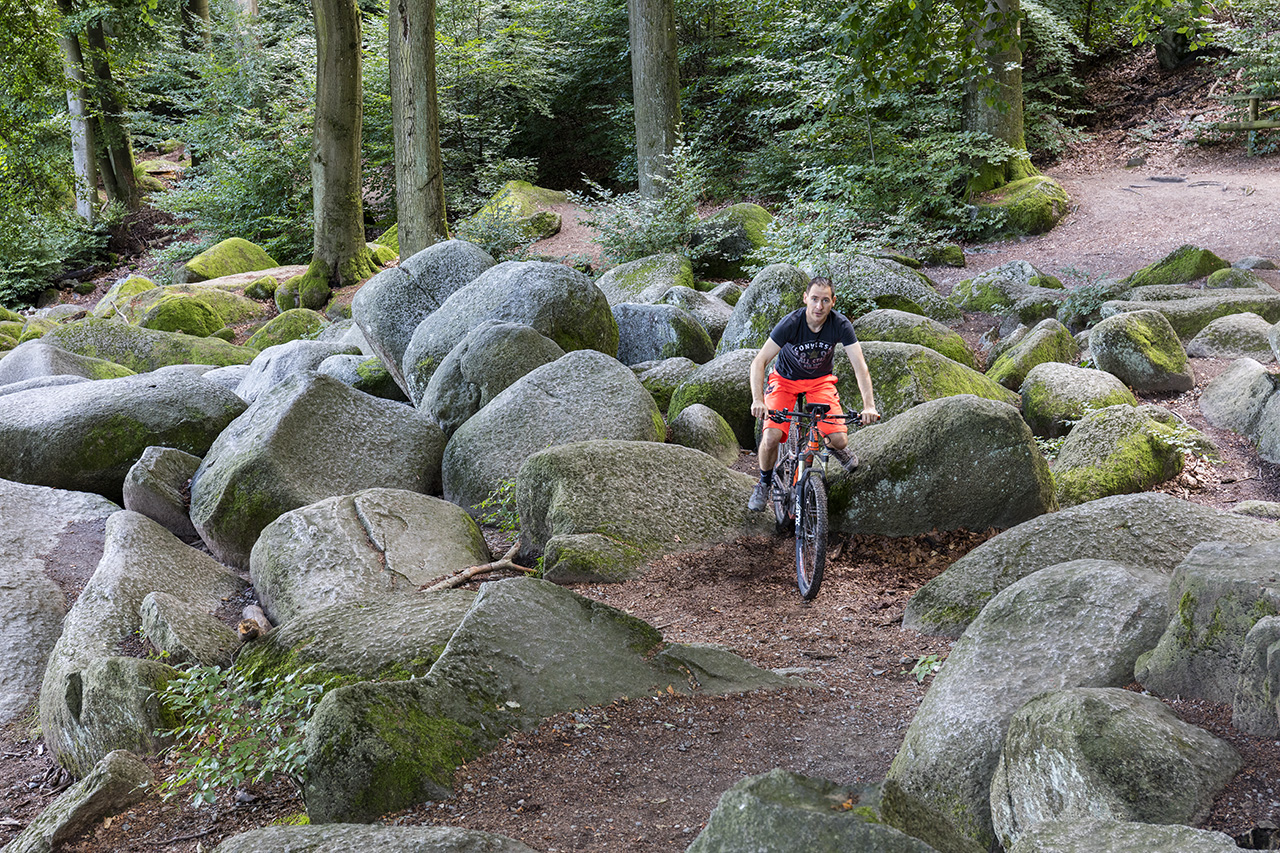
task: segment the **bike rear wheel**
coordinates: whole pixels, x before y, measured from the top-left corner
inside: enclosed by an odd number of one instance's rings
[[[827,501],[824,482],[818,476],[808,476],[803,482],[797,510],[795,539],[797,582],[802,597],[807,600],[813,599],[818,593],[822,581],[826,556],[828,532]]]
[[[773,491],[771,497],[775,514],[776,530],[782,534],[790,534],[794,524],[792,495],[790,490],[798,457],[797,425],[793,423],[787,439],[779,449],[778,460],[774,470],[774,482],[777,487]]]

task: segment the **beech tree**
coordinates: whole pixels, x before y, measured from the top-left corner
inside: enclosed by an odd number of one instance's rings
[[[435,59],[435,0],[391,0],[388,16],[390,77],[393,121],[398,237],[402,257],[407,257],[447,237],[442,157],[440,148]]]
[[[652,200],[663,194],[663,179],[671,174],[669,160],[679,136],[681,121],[679,97],[680,91],[674,0],[628,0],[633,99],[636,134],[637,169],[641,196]]]
[[[362,95],[361,86],[361,16],[354,0],[313,0],[317,58],[316,95],[311,165],[314,216],[313,259],[297,290],[303,307],[318,308],[327,302],[331,289],[360,281],[377,271],[364,236],[361,172]]]

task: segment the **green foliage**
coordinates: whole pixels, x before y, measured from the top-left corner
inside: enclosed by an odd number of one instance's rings
[[[0,210],[0,305],[15,306],[28,303],[49,286],[49,279],[63,269],[73,269],[89,265],[101,256],[108,245],[112,229],[119,226],[125,211],[116,205],[103,212],[94,226],[89,227],[69,210],[63,209],[24,211],[11,208]]]
[[[1229,81],[1230,91],[1237,94],[1255,93],[1273,98],[1280,95],[1280,10],[1270,0],[1238,0],[1231,6],[1226,18],[1213,28],[1213,41],[1229,50],[1219,61],[1217,71],[1221,77]],[[1252,152],[1259,154],[1269,154],[1280,150],[1280,132],[1254,133]],[[1240,102],[1235,105],[1239,108],[1238,120],[1247,119],[1247,102]]]
[[[520,521],[516,503],[515,480],[505,479],[483,500],[477,506],[479,513],[477,519],[481,525],[491,526],[508,535],[520,532]]]
[[[505,203],[509,193],[505,192],[492,203],[482,208],[469,218],[457,224],[454,230],[456,237],[473,243],[482,248],[497,260],[521,260],[525,258],[527,248],[534,240],[522,224],[514,206]]]
[[[167,684],[159,697],[163,707],[179,720],[173,729],[158,731],[157,735],[176,739],[170,755],[178,767],[161,785],[161,793],[167,798],[193,785],[193,804],[214,803],[220,790],[248,783],[265,782],[277,773],[289,779],[301,794],[305,778],[306,756],[304,751],[305,727],[327,685],[304,682],[314,667],[252,681],[235,672],[212,666],[192,666]]]
[[[1073,279],[1084,283],[1067,288],[1065,298],[1058,304],[1057,319],[1073,331],[1079,331],[1101,320],[1101,307],[1107,301],[1119,298],[1128,288],[1123,283],[1071,267],[1061,270],[1062,277],[1069,280]]]
[[[637,192],[615,194],[593,182],[587,182],[595,197],[578,199],[589,213],[584,225],[600,230],[597,242],[602,246],[605,259],[615,263],[622,263],[665,252],[677,252],[693,259],[709,251],[711,240],[694,245],[694,234],[700,223],[697,213],[697,203],[704,194],[706,183],[702,165],[691,147],[683,143],[676,146],[670,158],[670,176],[654,178],[665,190],[659,199],[646,199]]]
[[[1051,462],[1056,458],[1068,436],[1064,435],[1059,437],[1047,438],[1036,435],[1035,440],[1037,447],[1040,452],[1047,460]]]
[[[945,660],[944,656],[933,654],[928,654],[919,657],[911,668],[902,670],[900,674],[906,674],[916,677],[917,683],[921,683],[927,678],[940,670]]]

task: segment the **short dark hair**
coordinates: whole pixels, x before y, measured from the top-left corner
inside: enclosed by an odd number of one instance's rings
[[[834,298],[835,293],[833,284],[830,279],[822,276],[819,276],[812,279],[806,287],[805,290],[806,293],[815,286],[825,287],[830,290]]]

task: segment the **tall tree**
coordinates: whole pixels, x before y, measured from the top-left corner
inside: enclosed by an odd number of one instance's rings
[[[85,29],[99,110],[97,125],[100,151],[99,166],[110,199],[133,211],[140,206],[140,195],[134,173],[134,161],[129,134],[123,118],[123,109],[111,69],[106,38],[101,19],[92,18]]]
[[[1026,152],[1024,125],[1020,23],[1021,13],[1019,0],[987,0],[982,19],[973,22],[975,52],[982,57],[985,73],[966,82],[963,115],[963,129],[987,134],[1015,151]],[[981,192],[1039,173],[1031,164],[1029,155],[993,159],[979,158],[972,163],[978,174],[970,181],[970,191]]]
[[[63,64],[67,80],[67,101],[70,118],[71,141],[75,179],[76,212],[89,225],[95,222],[98,178],[96,162],[94,126],[88,104],[89,98],[82,47],[78,35],[73,31],[61,30],[58,39],[63,55]],[[70,7],[69,0],[61,0],[60,5],[65,15]]]
[[[313,0],[317,58],[316,97],[311,164],[314,216],[313,259],[297,291],[304,307],[319,308],[327,302],[331,288],[358,282],[377,271],[364,236],[361,173],[362,96],[361,87],[361,19],[355,0]]]
[[[407,257],[447,237],[442,155],[440,147],[435,60],[435,0],[391,0],[388,16],[390,75],[394,139],[398,238],[402,257]]]
[[[642,197],[653,199],[661,196],[664,188],[663,179],[670,176],[670,158],[678,139],[681,124],[679,67],[675,21],[674,0],[628,0],[628,10],[639,189]]]

